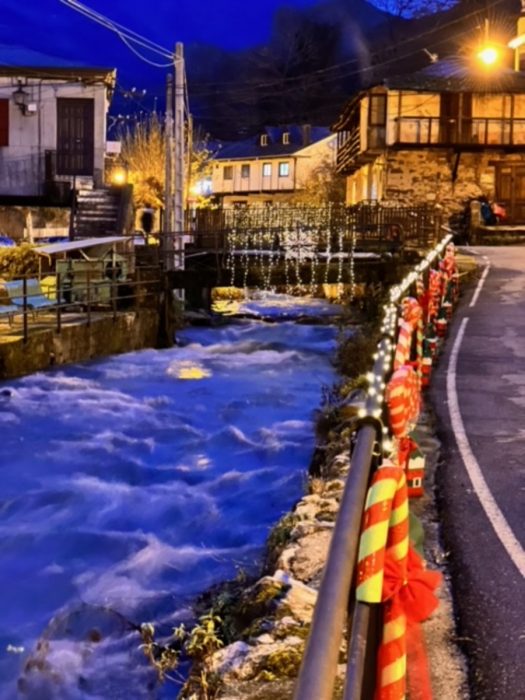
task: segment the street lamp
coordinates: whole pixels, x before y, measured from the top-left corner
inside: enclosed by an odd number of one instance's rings
[[[490,69],[496,66],[500,62],[501,58],[501,53],[498,47],[491,45],[485,45],[479,49],[476,55],[479,61],[485,68]]]

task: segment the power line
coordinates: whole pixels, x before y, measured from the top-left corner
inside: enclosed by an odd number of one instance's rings
[[[142,35],[112,20],[108,17],[84,5],[77,0],[60,0],[61,3],[85,16],[104,27],[114,32],[125,44],[129,48],[141,59],[158,67],[167,67],[167,66],[151,62],[145,57],[138,53],[135,49],[130,47],[128,42],[133,43],[161,56],[170,60],[170,66],[173,65],[174,58],[174,54],[162,46]]]

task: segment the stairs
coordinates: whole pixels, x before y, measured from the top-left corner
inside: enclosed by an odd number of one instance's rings
[[[122,190],[118,188],[103,188],[101,189],[82,189],[78,191],[73,219],[73,237],[80,238],[99,237],[122,234],[121,211]]]

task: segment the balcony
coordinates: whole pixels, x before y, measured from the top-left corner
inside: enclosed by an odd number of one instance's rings
[[[506,119],[481,117],[456,119],[444,119],[440,117],[400,117],[395,120],[394,141],[394,146],[461,146],[469,150],[479,150],[483,148],[514,148],[518,150],[525,150],[525,119]]]

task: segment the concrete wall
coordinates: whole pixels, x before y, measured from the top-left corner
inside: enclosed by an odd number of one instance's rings
[[[143,309],[126,313],[119,312],[115,322],[110,314],[100,318],[93,318],[89,328],[85,321],[61,327],[61,333],[57,334],[54,329],[31,330],[27,344],[20,338],[12,338],[0,343],[0,379],[14,378],[60,365],[85,361],[90,359],[142,349],[148,347],[156,347],[159,329],[159,314],[154,310]]]
[[[104,161],[106,146],[106,115],[108,107],[107,90],[104,85],[89,85],[75,82],[69,83],[51,79],[42,80],[30,79],[22,84],[22,89],[30,95],[30,101],[36,105],[36,111],[25,116],[14,103],[13,94],[19,83],[12,77],[0,77],[0,99],[9,100],[9,146],[0,147],[0,194],[9,195],[41,195],[44,178],[44,154],[46,150],[57,150],[57,98],[81,98],[94,100],[94,160],[95,176],[102,181],[104,170]],[[58,178],[67,181],[68,177]]]

